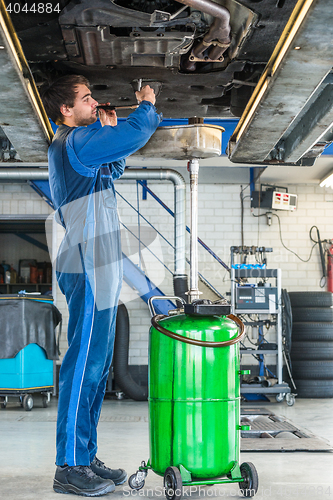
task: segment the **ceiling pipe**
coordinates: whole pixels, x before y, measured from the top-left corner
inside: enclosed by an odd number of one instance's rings
[[[5,181],[12,181],[12,182],[32,180],[48,180],[49,176],[47,168],[34,168],[30,167],[26,168],[26,167],[17,168],[11,167],[7,168],[3,167],[0,167],[0,182]]]
[[[123,174],[120,180],[148,180],[169,181],[173,183],[174,187],[174,239],[175,243],[174,266],[174,274],[177,276],[185,275],[185,266],[186,262],[185,247],[186,223],[186,204],[185,195],[186,191],[184,178],[176,171],[169,169],[143,169],[127,168]],[[12,167],[8,168],[0,167],[0,182],[4,181],[21,182],[29,180],[48,180],[49,176],[47,168],[36,168],[28,167],[14,168]]]

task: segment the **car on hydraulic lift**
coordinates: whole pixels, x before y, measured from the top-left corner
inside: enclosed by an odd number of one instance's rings
[[[113,104],[124,104],[133,102],[137,81],[141,79],[151,85],[159,95],[158,105],[165,117],[180,118],[193,116],[210,117],[223,117],[240,116],[296,4],[296,0],[220,0],[213,2],[202,0],[185,0],[181,2],[170,0],[53,0],[45,4],[23,0],[12,2],[7,0],[6,4],[24,52],[38,86],[68,72],[84,74],[91,82],[94,95],[100,102],[109,101]]]
[[[187,118],[191,117],[220,118],[243,117],[228,153],[232,161],[250,163],[295,163],[303,157],[299,164],[310,165],[333,138],[332,132],[322,137],[332,121],[331,117],[321,119],[332,112],[326,98],[331,89],[331,70],[333,63],[330,50],[332,11],[327,2],[320,0],[305,2],[293,0],[51,0],[46,3],[30,0],[4,0],[30,68],[38,87],[64,74],[71,73],[84,74],[91,83],[94,97],[100,102],[110,102],[114,106],[134,104],[134,94],[139,82],[151,84],[158,96],[158,108],[166,118]],[[117,116],[125,116],[129,111],[122,111]],[[309,137],[309,118],[312,133]],[[259,121],[253,122],[259,113]]]

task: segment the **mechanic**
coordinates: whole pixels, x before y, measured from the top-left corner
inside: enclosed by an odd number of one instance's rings
[[[86,77],[78,75],[66,75],[53,83],[43,92],[42,99],[48,116],[59,126],[49,150],[49,182],[57,220],[65,229],[65,235],[58,251],[56,271],[59,286],[66,299],[69,311],[68,334],[68,348],[60,368],[57,428],[57,443],[56,472],[52,489],[59,493],[72,493],[85,496],[100,496],[114,491],[116,485],[123,484],[127,478],[125,470],[108,468],[96,457],[97,447],[97,427],[112,358],[118,301],[122,280],[122,261],[119,224],[113,180],[121,177],[125,166],[125,158],[144,146],[159,125],[162,116],[156,113],[154,91],[148,85],[135,93],[139,106],[124,122],[117,124],[116,111],[99,110],[101,122],[97,122],[97,101],[93,99]]]

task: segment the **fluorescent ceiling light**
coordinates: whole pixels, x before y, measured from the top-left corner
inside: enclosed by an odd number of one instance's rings
[[[333,171],[332,171],[323,178],[320,183],[320,187],[331,187],[333,190]]]

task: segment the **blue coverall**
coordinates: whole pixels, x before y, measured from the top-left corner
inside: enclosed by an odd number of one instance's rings
[[[161,120],[151,102],[143,101],[127,120],[114,127],[76,127],[60,126],[49,149],[49,179],[52,198],[56,211],[57,220],[65,229],[65,235],[58,252],[56,268],[59,287],[66,297],[69,311],[68,336],[68,348],[60,369],[57,429],[57,465],[90,465],[97,452],[97,427],[113,352],[117,308],[122,279],[122,268],[119,225],[113,180],[121,177],[125,166],[125,158],[142,147],[153,134]]]

